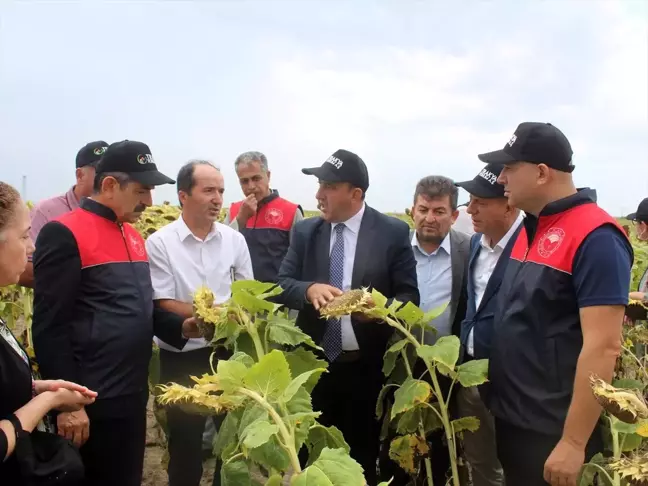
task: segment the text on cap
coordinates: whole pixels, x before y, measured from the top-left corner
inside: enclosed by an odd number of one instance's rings
[[[491,172],[484,168],[480,171],[479,176],[486,180],[487,181],[492,185],[494,185],[497,181],[497,176]]]
[[[340,169],[343,165],[343,161],[336,157],[332,155],[326,159],[325,163],[329,163],[336,167],[336,169]]]

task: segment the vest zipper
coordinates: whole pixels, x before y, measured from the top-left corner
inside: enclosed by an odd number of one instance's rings
[[[117,223],[118,228],[119,227],[125,247],[130,264],[131,262],[132,264],[132,257],[131,257],[124,231],[123,226],[121,223]]]
[[[125,235],[124,229],[122,223],[117,223],[121,233],[122,239],[124,243],[127,254],[129,260],[130,266],[134,279],[136,285],[138,290],[140,303],[144,300],[142,298],[143,294],[134,267],[133,262],[128,245]]]

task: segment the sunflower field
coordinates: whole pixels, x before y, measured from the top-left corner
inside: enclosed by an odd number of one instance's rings
[[[244,445],[243,449],[231,449],[222,441],[216,444],[220,457],[232,459],[223,472],[230,478],[262,471],[266,480],[279,480],[294,474],[297,483],[309,473],[327,474],[326,463],[337,461],[343,465],[350,483],[362,484],[361,472],[349,457],[344,439],[338,431],[317,424],[318,411],[297,406],[296,397],[309,394],[325,364],[314,359],[309,351],[284,352],[279,349],[284,344],[303,343],[315,347],[287,315],[278,314],[268,321],[272,305],[265,300],[271,290],[258,282],[251,281],[238,284],[230,302],[223,304],[223,312],[210,319],[204,318],[209,309],[203,309],[203,322],[212,324],[209,337],[216,342],[221,337],[237,356],[207,377],[191,391],[177,387],[160,388],[157,350],[155,346],[150,368],[150,391],[161,400],[156,401],[155,414],[164,430],[164,412],[158,402],[187,402],[190,394],[201,397],[193,405],[232,409],[227,438]],[[614,380],[609,384],[591,376],[591,391],[603,408],[601,418],[606,434],[606,453],[595,456],[583,469],[579,486],[600,485],[648,485],[648,360],[646,350],[648,344],[647,309],[642,302],[630,301],[623,333],[623,349],[617,363]],[[33,290],[16,285],[0,289],[0,315],[34,358],[30,335],[33,304]],[[385,354],[385,361],[393,364],[409,346],[424,358],[431,357],[426,363],[431,369],[436,366],[430,346],[419,345],[411,332],[423,321],[417,318],[420,309],[411,309],[406,314],[389,314],[390,308],[365,311],[383,314],[391,319],[391,325],[412,338],[395,343]],[[415,427],[395,439],[390,456],[407,470],[425,470],[428,465],[417,460],[423,456],[416,451],[425,448],[425,430]],[[180,216],[181,208],[165,202],[146,209],[135,226],[144,239]],[[284,386],[271,403],[260,400],[250,383],[271,370],[282,370]],[[638,290],[639,282],[648,265],[648,244],[639,241],[631,230],[630,221],[619,219],[630,236],[635,252],[630,291]],[[233,422],[248,408],[257,410],[259,406],[270,413],[253,422],[254,430],[237,429]],[[296,460],[295,442],[308,448],[311,456],[307,470],[302,471]],[[209,402],[211,396],[198,394],[204,389],[219,389],[222,395],[219,402]],[[423,386],[410,380],[399,385],[399,393],[408,400],[412,383]],[[413,226],[409,211],[399,214],[389,213]],[[442,413],[444,428],[456,430],[457,425]],[[276,453],[282,464],[269,462],[263,451]],[[271,413],[277,403],[290,414],[278,416]],[[421,407],[411,406],[400,411],[405,415],[411,414]],[[462,424],[467,434],[478,425],[472,423]],[[305,211],[306,218],[316,216],[319,211]],[[307,353],[309,367],[303,367],[305,357],[298,354]],[[461,378],[462,370],[457,366],[455,374]],[[454,370],[454,363],[442,365]],[[226,212],[222,211],[220,221],[225,220]],[[454,343],[442,343],[450,349]],[[450,444],[455,436],[448,434]]]

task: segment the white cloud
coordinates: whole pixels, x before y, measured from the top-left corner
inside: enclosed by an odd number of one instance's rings
[[[268,153],[275,186],[286,196],[310,208],[314,206],[315,179],[302,175],[298,168],[318,165],[338,147],[353,150],[365,159],[371,172],[370,204],[387,211],[408,206],[414,185],[420,177],[434,173],[461,179],[472,177],[481,167],[476,154],[502,147],[521,120],[551,121],[564,131],[574,147],[577,183],[595,186],[605,207],[631,209],[648,190],[648,131],[646,2],[577,0],[553,2],[499,0],[495,2],[478,2],[470,9],[452,2],[359,3],[258,1],[254,6],[213,2],[176,3],[171,7],[155,2],[128,6],[90,2],[53,9],[41,3],[17,4],[3,12],[8,28],[0,30],[2,45],[12,46],[2,58],[0,131],[10,134],[0,148],[1,160],[9,160],[2,177],[20,184],[20,176],[27,173],[34,196],[46,197],[67,189],[74,171],[63,171],[86,138],[132,138],[147,141],[164,170],[173,175],[188,157],[207,156],[224,165],[229,200],[241,197],[230,166],[237,154],[250,148]],[[91,33],[121,27],[127,37],[111,38]],[[147,18],[146,36],[134,28],[140,18]],[[170,199],[173,187],[159,191]],[[82,27],[84,42],[80,44],[78,26]]]
[[[574,2],[567,18],[580,18],[582,23],[574,29],[551,31],[552,16],[541,18],[523,34],[519,31],[488,37],[464,50],[450,52],[444,45],[434,49],[417,47],[358,47],[317,49],[291,46],[272,63],[267,90],[270,95],[275,132],[290,131],[296,148],[326,154],[341,146],[358,152],[369,164],[373,181],[385,184],[396,204],[383,194],[376,203],[386,209],[407,204],[415,180],[430,173],[441,173],[457,179],[469,178],[481,167],[476,154],[502,147],[520,121],[550,121],[563,130],[571,141],[578,168],[577,180],[596,186],[602,202],[611,206],[627,205],[646,191],[645,184],[627,180],[627,175],[617,170],[615,174],[603,174],[595,168],[609,163],[609,154],[618,149],[615,140],[600,136],[604,133],[627,132],[626,148],[646,159],[648,151],[639,133],[648,130],[646,22],[609,3],[588,3],[588,11],[576,16],[582,3]],[[587,49],[574,58],[571,50],[561,51],[561,44],[568,45],[572,36]],[[619,198],[621,184],[628,190]]]

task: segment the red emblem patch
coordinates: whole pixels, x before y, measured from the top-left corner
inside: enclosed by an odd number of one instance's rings
[[[542,236],[538,244],[537,250],[540,256],[547,258],[551,256],[560,246],[565,236],[565,231],[560,228],[552,227]]]
[[[276,225],[280,224],[283,220],[283,213],[280,209],[274,208],[270,208],[265,214],[265,220],[268,224],[272,225]]]

